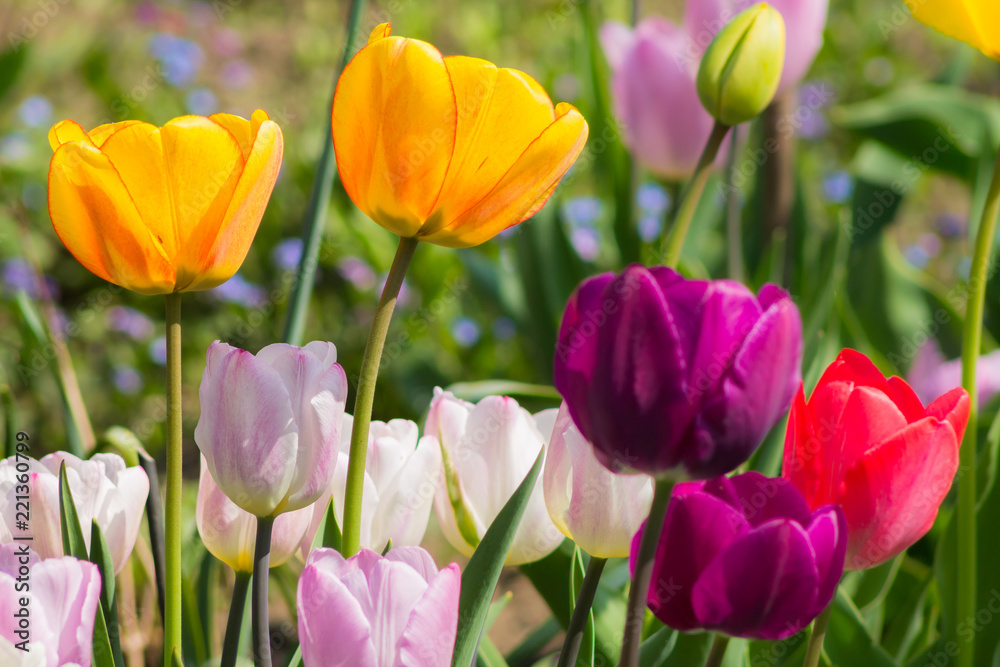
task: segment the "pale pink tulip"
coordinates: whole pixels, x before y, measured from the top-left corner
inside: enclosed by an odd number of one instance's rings
[[[131,553],[138,535],[149,490],[148,478],[140,467],[126,467],[125,461],[118,454],[100,453],[85,461],[67,452],[56,452],[40,459],[27,461],[30,511],[29,528],[27,532],[18,529],[16,523],[16,500],[19,471],[14,457],[0,461],[0,543],[11,542],[15,536],[33,535],[32,546],[42,559],[64,556],[61,534],[59,506],[59,473],[61,464],[65,462],[67,477],[86,546],[89,552],[92,522],[96,520],[108,544],[116,574],[123,568]]]
[[[91,663],[93,628],[101,589],[100,572],[95,564],[67,556],[42,560],[22,542],[0,545],[0,618],[4,619],[0,624],[0,663],[5,667],[89,667]],[[23,628],[18,615],[23,608],[27,610],[27,628]],[[28,607],[21,607],[21,599],[27,597]],[[28,582],[29,590],[23,587],[24,582]]]
[[[425,425],[425,436],[434,439],[447,457],[442,461],[452,467],[454,476],[452,488],[458,490],[460,498],[451,499],[444,478],[444,464],[434,501],[435,512],[444,535],[456,550],[470,556],[488,528],[524,479],[551,435],[557,410],[548,410],[533,416],[508,397],[488,396],[475,405],[459,399],[450,393],[437,389]],[[552,522],[546,509],[541,480],[537,479],[506,560],[507,565],[517,565],[541,559],[551,553],[565,538]]]
[[[558,529],[591,556],[603,558],[628,557],[633,537],[649,514],[653,491],[652,478],[644,474],[614,474],[596,459],[592,446],[575,427],[565,403],[560,408],[546,455],[543,477],[544,496],[550,517]]]
[[[451,664],[457,630],[461,577],[458,565],[453,563],[439,571],[430,555],[420,547],[394,548],[384,557],[364,548],[346,561],[336,550],[321,548],[312,551],[299,580],[297,594],[298,632],[304,667],[441,667]]]
[[[346,374],[336,362],[336,347],[331,343],[313,342],[301,348],[284,344],[273,344],[265,347],[256,355],[217,341],[209,347],[200,390],[201,414],[194,436],[216,484],[235,504],[255,516],[266,517],[307,507],[318,499],[329,487],[336,463],[341,424],[347,395]]]
[[[256,539],[257,518],[234,504],[217,486],[208,470],[205,458],[201,457],[200,481],[196,506],[196,521],[199,534],[209,552],[237,572],[252,573]],[[312,517],[313,507],[309,507],[281,514],[275,519],[272,530],[269,566],[273,568],[285,563],[297,550]]]

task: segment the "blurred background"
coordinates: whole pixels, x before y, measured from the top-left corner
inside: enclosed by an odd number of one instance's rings
[[[240,272],[222,287],[184,297],[185,447],[192,516],[198,457],[191,435],[198,418],[197,391],[207,345],[217,338],[253,351],[281,339],[302,250],[303,220],[329,124],[329,99],[345,43],[347,2],[238,0],[134,2],[111,0],[5,0],[0,11],[0,371],[5,424],[31,433],[35,457],[56,449],[83,451],[106,444],[109,427],[127,427],[162,463],[165,353],[162,300],[129,293],[90,275],[61,246],[46,215],[47,129],[67,117],[87,128],[132,117],[160,125],[178,115],[267,111],[285,133],[283,169],[254,243]],[[888,373],[908,375],[957,356],[971,250],[969,220],[978,220],[1000,130],[998,64],[916,23],[899,0],[841,0],[831,6],[823,49],[799,90],[776,102],[774,114],[743,128],[731,164],[714,175],[685,248],[683,268],[691,276],[739,278],[755,289],[768,280],[788,287],[802,310],[806,336],[804,373],[809,386],[842,346],[860,348]],[[550,384],[556,332],[566,299],[580,278],[636,261],[652,261],[680,188],[631,163],[612,112],[608,65],[596,35],[605,20],[630,21],[631,2],[574,0],[390,0],[370,2],[362,17],[362,38],[378,23],[391,20],[393,33],[429,41],[446,54],[470,54],[530,73],[558,100],[575,104],[591,124],[590,143],[549,203],[534,219],[479,247],[460,251],[423,245],[411,265],[387,344],[373,418],[421,418],[437,385],[473,400],[487,393],[512,393],[531,411],[558,405]],[[372,314],[396,245],[393,237],[362,215],[335,183],[322,240],[304,340],[331,340],[349,377],[356,377]],[[494,639],[505,651],[518,643],[548,612],[525,603]],[[1000,334],[1000,283],[992,278],[987,301],[987,350]],[[754,158],[779,119],[794,129],[782,132],[781,160]],[[683,2],[643,0],[639,14],[681,18]],[[774,474],[780,461],[780,440],[771,437],[752,465]],[[515,598],[535,595],[524,582],[514,581]],[[452,556],[440,539],[439,561]]]

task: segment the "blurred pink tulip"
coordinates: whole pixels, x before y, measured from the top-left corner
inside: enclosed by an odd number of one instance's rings
[[[652,478],[644,474],[620,474],[612,472],[597,460],[591,445],[575,427],[565,402],[559,410],[546,456],[543,479],[544,496],[549,515],[557,528],[591,556],[603,558],[629,557],[633,537],[649,514],[653,492]]]
[[[452,546],[465,555],[470,556],[490,525],[524,479],[551,435],[557,410],[547,410],[532,416],[512,398],[501,396],[488,396],[475,405],[457,398],[449,392],[436,389],[424,428],[425,435],[439,445],[454,473],[453,484],[445,484],[444,473],[435,493],[434,506],[442,531]],[[517,565],[541,559],[558,547],[564,537],[552,522],[546,509],[541,479],[537,479],[506,561],[506,565]],[[460,494],[458,498],[449,497],[449,488]]]
[[[936,342],[932,339],[918,348],[907,376],[908,382],[923,404],[929,404],[952,389],[962,385],[961,358],[947,361],[942,354]],[[985,409],[1000,392],[1000,349],[981,356],[977,361],[977,370],[976,379],[978,398],[977,403],[980,410]]]
[[[298,631],[304,667],[438,667],[451,664],[457,630],[461,577],[458,565],[453,563],[439,571],[430,555],[420,547],[394,548],[384,557],[364,548],[346,561],[336,550],[320,548],[313,551],[299,580],[297,594]]]
[[[14,457],[0,461],[0,543],[10,542],[14,536],[33,535],[32,546],[43,559],[63,556],[59,506],[59,473],[61,464],[65,461],[68,481],[86,545],[89,551],[92,522],[96,520],[109,546],[116,574],[125,566],[135,544],[149,491],[148,477],[140,467],[128,467],[118,454],[100,453],[85,461],[67,452],[56,452],[37,460],[29,459],[30,533],[25,533],[15,527],[16,486],[18,474]]]
[[[216,485],[207,467],[205,458],[201,457],[200,479],[196,507],[196,521],[199,534],[209,552],[237,572],[252,573],[256,538],[257,518],[234,504]],[[313,515],[313,506],[285,513],[276,518],[273,524],[269,566],[273,568],[286,562],[297,550]]]
[[[5,667],[61,667],[75,665],[86,667],[91,666],[93,630],[101,587],[100,572],[95,564],[67,556],[42,560],[23,543],[0,545],[0,615],[4,620],[0,625],[0,663]],[[18,613],[27,609],[27,628],[20,627]],[[18,584],[19,577],[30,582],[30,596]],[[20,602],[25,596],[30,601],[24,609]],[[27,652],[18,646],[26,646]]]
[[[665,179],[680,181],[691,175],[711,132],[713,120],[702,106],[697,94],[695,79],[702,55],[716,33],[738,13],[754,3],[749,0],[688,0],[682,27],[655,15],[645,19],[634,30],[614,21],[605,23],[600,32],[600,39],[612,71],[612,88],[615,112],[624,125],[625,143],[641,164]],[[794,87],[807,72],[821,45],[829,0],[776,0],[769,3],[781,13],[787,27],[786,59],[778,94]]]
[[[217,341],[208,348],[206,367],[200,387],[201,416],[193,434],[216,484],[237,506],[258,517],[272,516],[306,507],[316,501],[329,487],[336,464],[341,425],[347,394],[346,374],[337,362],[335,345],[325,342],[313,342],[301,348],[284,344],[272,344],[261,349],[256,355]]]

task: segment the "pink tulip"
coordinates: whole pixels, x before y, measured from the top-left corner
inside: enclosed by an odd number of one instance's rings
[[[346,561],[335,549],[319,548],[312,552],[299,580],[297,595],[298,630],[304,667],[440,667],[451,664],[457,630],[461,579],[458,565],[453,563],[439,571],[430,555],[420,547],[401,547],[392,550],[384,557],[365,548]]]
[[[917,351],[906,379],[923,404],[929,404],[952,389],[962,384],[961,358],[946,361],[936,342],[932,340],[922,345]],[[981,356],[977,361],[977,382],[978,408],[983,411],[1000,392],[1000,349]]]
[[[558,529],[591,556],[603,558],[628,557],[633,538],[649,514],[653,492],[652,478],[644,474],[625,474],[613,473],[600,463],[594,453],[592,444],[584,438],[572,420],[564,402],[558,413],[546,457],[543,473],[543,489],[549,516]]]
[[[265,347],[256,355],[217,341],[209,347],[206,366],[200,388],[201,414],[194,436],[216,484],[237,506],[260,518],[304,508],[315,502],[329,487],[336,465],[341,423],[347,395],[346,375],[336,360],[336,347],[331,343],[313,342],[301,348],[283,344],[273,344]]]
[[[109,546],[116,574],[125,566],[135,544],[149,491],[148,477],[140,467],[127,467],[124,460],[116,454],[103,453],[84,460],[66,452],[56,452],[36,461],[29,459],[30,532],[26,533],[15,525],[18,476],[17,465],[13,457],[0,461],[0,543],[10,542],[14,536],[30,534],[33,538],[32,545],[42,559],[64,556],[61,535],[59,505],[59,473],[61,464],[65,462],[68,480],[86,546],[89,551],[92,521],[96,520]]]
[[[252,573],[256,539],[257,518],[236,505],[216,485],[207,467],[205,458],[201,457],[200,480],[196,508],[196,521],[199,534],[209,552],[237,572]],[[269,566],[273,568],[285,563],[297,550],[312,517],[314,507],[310,506],[302,509],[281,514],[273,522]]]
[[[754,3],[749,0],[688,0],[682,27],[657,16],[648,17],[633,30],[618,22],[608,22],[600,29],[601,42],[612,71],[612,90],[616,114],[624,125],[625,143],[641,163],[656,174],[669,180],[684,180],[692,173],[711,132],[713,120],[700,104],[695,85],[695,79],[702,55],[716,33],[738,13]],[[780,11],[787,27],[786,59],[778,94],[794,87],[808,71],[821,45],[829,0],[775,0],[771,5]]]
[[[0,618],[4,619],[0,624],[0,663],[5,667],[60,667],[74,665],[89,667],[91,663],[93,629],[101,587],[101,579],[97,565],[71,557],[50,558],[43,561],[23,543],[0,544]],[[22,635],[17,614],[22,611],[21,600],[28,597],[28,634]],[[26,580],[31,589],[26,591],[21,587]],[[26,645],[27,653],[20,648]]]

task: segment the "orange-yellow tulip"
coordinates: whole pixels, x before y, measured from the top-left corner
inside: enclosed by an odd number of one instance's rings
[[[908,4],[917,19],[947,35],[964,42],[980,50],[993,59],[1000,60],[1000,2],[996,0],[912,0]]]
[[[451,247],[469,247],[485,242],[503,230],[524,221],[540,209],[584,147],[589,127],[574,106],[563,103],[554,106],[542,86],[522,71],[498,68],[485,60],[461,56],[443,57],[436,48],[425,42],[390,35],[389,24],[382,24],[372,32],[367,46],[356,55],[341,75],[334,98],[332,121],[335,153],[341,180],[354,203],[374,221],[398,235]]]
[[[248,120],[234,115],[184,116],[172,120],[161,128],[134,120],[102,125],[87,133],[74,121],[64,120],[50,129],[49,140],[55,152],[51,160],[48,181],[49,212],[55,231],[65,246],[83,266],[101,278],[141,294],[161,294],[209,289],[226,281],[239,269],[254,237],[275,182],[281,162],[283,143],[281,131],[260,109]]]

